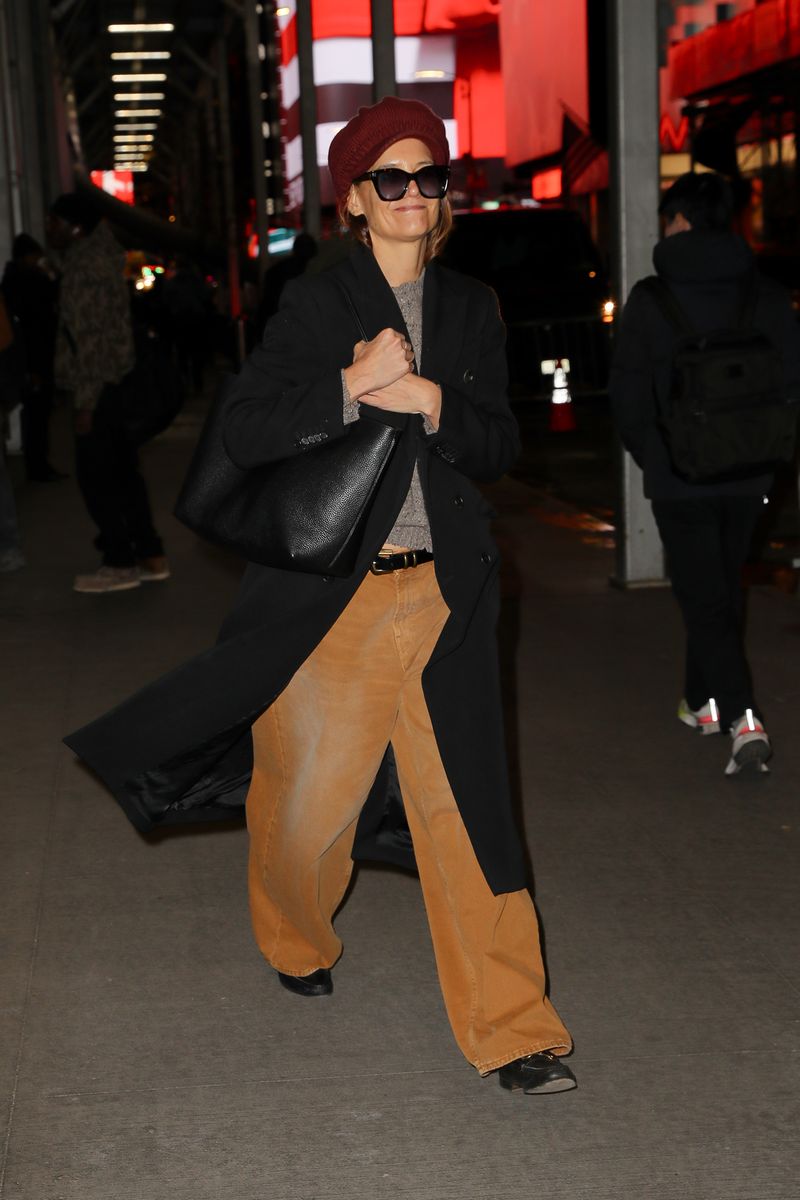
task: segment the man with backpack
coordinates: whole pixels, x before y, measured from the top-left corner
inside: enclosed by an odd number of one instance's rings
[[[644,484],[665,549],[674,594],[681,609],[687,634],[685,690],[677,712],[680,721],[703,734],[729,732],[733,742],[725,774],[734,774],[747,765],[763,771],[773,751],[756,701],[743,643],[744,598],[741,579],[756,524],[772,484],[774,465],[792,457],[800,392],[800,331],[786,292],[757,274],[751,249],[731,229],[733,206],[731,190],[722,176],[707,173],[682,175],[664,194],[659,207],[665,235],[653,252],[657,277],[638,282],[631,292],[618,327],[610,379],[612,410],[621,439],[643,471]]]

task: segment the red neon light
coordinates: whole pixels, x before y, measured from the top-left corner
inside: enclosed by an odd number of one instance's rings
[[[677,130],[669,113],[664,113],[661,117],[659,128],[659,140],[662,148],[667,151],[678,152],[682,151],[686,148],[689,132],[689,122],[686,116],[681,117]]]
[[[128,204],[134,205],[134,196],[133,173],[129,171],[120,171],[116,170],[104,171],[96,170],[91,172],[92,183],[117,199]]]
[[[500,9],[499,0],[394,0],[394,28],[397,36],[414,36],[424,33],[441,33],[472,29],[497,23]],[[369,0],[314,0],[312,7],[313,35],[315,39],[338,37],[371,37],[371,9]]]
[[[494,28],[489,28],[479,37],[456,38],[456,77],[453,93],[453,114],[457,122],[459,155],[468,152],[474,157],[504,157],[506,148],[506,114],[498,35]]]
[[[283,65],[287,66],[298,53],[298,45],[296,15],[293,15],[288,23],[281,33],[281,60]]]
[[[507,125],[507,163],[514,165],[561,153],[564,108],[568,108],[587,124],[589,111],[587,57],[588,51],[587,0],[560,0],[556,3],[533,2],[529,0],[503,0],[500,21],[500,39]]]
[[[562,169],[557,167],[535,174],[532,178],[532,198],[538,201],[550,200],[559,198],[562,193]]]

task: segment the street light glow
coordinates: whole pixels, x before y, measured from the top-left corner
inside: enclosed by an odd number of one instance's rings
[[[119,83],[154,82],[166,83],[167,77],[165,73],[129,73],[127,74],[112,74],[112,82]]]
[[[112,60],[121,61],[146,60],[166,60],[171,58],[171,51],[138,51],[128,51],[112,52],[110,56]]]
[[[173,32],[175,27],[173,23],[145,23],[117,24],[112,24],[108,26],[108,32],[114,34],[124,34],[144,32]]]

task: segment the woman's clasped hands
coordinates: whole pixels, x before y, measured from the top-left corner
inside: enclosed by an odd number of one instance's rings
[[[438,428],[441,405],[441,391],[438,385],[414,373],[414,351],[407,339],[398,331],[386,328],[368,342],[360,341],[354,346],[353,363],[344,373],[347,386],[351,398],[384,410],[402,413],[421,413],[427,417],[434,429]]]

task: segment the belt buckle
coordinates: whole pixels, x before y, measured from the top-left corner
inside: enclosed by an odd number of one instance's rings
[[[370,563],[369,569],[372,574],[378,576],[390,573],[395,569],[390,566],[380,566],[381,560],[379,556]]]

